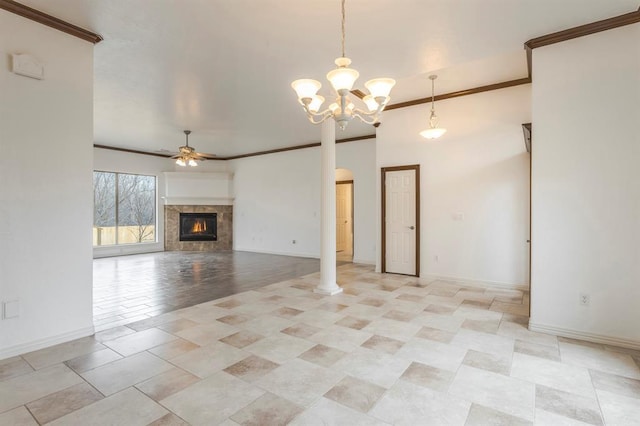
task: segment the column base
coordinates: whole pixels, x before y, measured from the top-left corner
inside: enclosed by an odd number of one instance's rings
[[[343,289],[336,284],[335,287],[329,289],[322,287],[316,287],[313,291],[314,293],[324,295],[332,296],[343,292]]]

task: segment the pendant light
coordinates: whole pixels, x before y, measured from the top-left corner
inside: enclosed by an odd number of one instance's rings
[[[434,82],[438,75],[432,75],[428,77],[431,81],[432,95],[431,109],[429,121],[429,128],[421,132],[420,131],[420,135],[427,139],[436,139],[443,135],[447,130],[438,126],[439,120],[435,113],[435,109],[434,106],[435,102],[434,89]]]

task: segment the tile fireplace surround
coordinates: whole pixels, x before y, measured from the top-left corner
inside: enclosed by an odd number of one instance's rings
[[[231,205],[165,205],[165,250],[170,251],[210,251],[232,250],[232,225],[233,209]],[[217,213],[217,241],[179,241],[179,229],[180,213]]]

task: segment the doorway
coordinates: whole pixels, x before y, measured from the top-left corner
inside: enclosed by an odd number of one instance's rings
[[[337,168],[335,177],[336,181],[336,260],[340,262],[352,262],[354,254],[354,183],[353,174],[349,169]]]
[[[420,270],[420,165],[408,165],[406,166],[386,167],[381,169],[382,212],[381,229],[381,272],[419,276]]]

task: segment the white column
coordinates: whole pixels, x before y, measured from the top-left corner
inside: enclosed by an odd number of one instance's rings
[[[313,292],[328,295],[340,294],[343,290],[336,284],[336,203],[335,180],[335,121],[330,118],[322,123],[321,134],[321,248],[321,272],[320,283]]]

